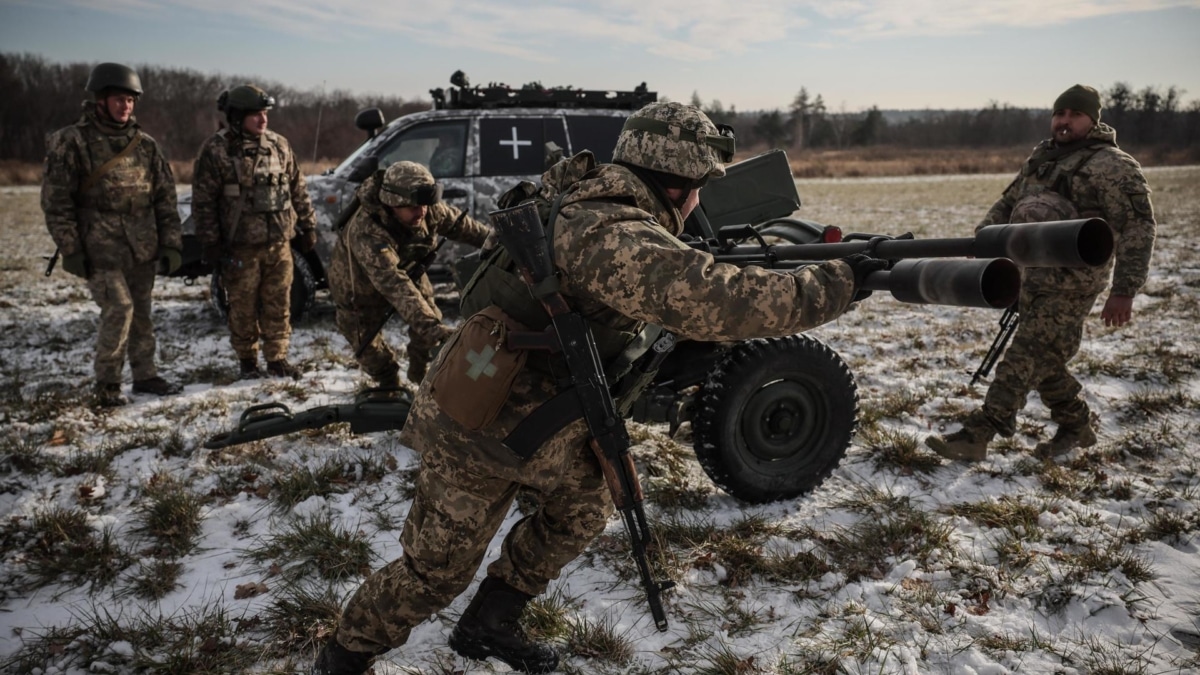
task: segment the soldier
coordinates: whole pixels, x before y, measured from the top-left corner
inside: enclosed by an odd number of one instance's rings
[[[464,315],[480,308],[446,343],[417,394],[401,439],[422,454],[414,500],[402,533],[403,556],[372,574],[347,603],[338,629],[320,650],[313,672],[322,675],[362,674],[373,657],[405,643],[412,628],[445,607],[469,585],[519,488],[535,491],[538,507],[508,531],[500,552],[449,638],[451,647],[461,655],[482,659],[493,655],[518,670],[544,673],[555,669],[559,658],[551,647],[529,641],[517,623],[523,610],[604,528],[614,508],[581,419],[558,420],[549,442],[517,452],[504,443],[516,426],[564,388],[562,363],[546,352],[514,353],[503,338],[506,330],[538,330],[549,321],[493,237],[484,248],[485,265],[464,291]],[[618,138],[613,164],[598,165],[587,151],[556,164],[543,175],[539,198],[548,202],[561,195],[559,216],[551,222],[553,257],[562,294],[587,321],[606,365],[623,357],[647,321],[689,339],[719,341],[792,334],[836,318],[849,307],[864,276],[887,265],[863,255],[782,272],[715,263],[711,255],[680,243],[684,220],[699,202],[699,188],[711,177],[721,176],[733,153],[732,131],[719,129],[697,108],[676,103],[653,103],[630,116]],[[455,386],[454,373],[466,373],[463,386]],[[481,353],[492,354],[484,368]]]
[[[258,367],[259,341],[266,361],[266,375],[299,378],[300,372],[286,360],[290,337],[290,298],[293,277],[292,238],[302,254],[312,251],[316,244],[316,222],[305,181],[291,147],[284,137],[267,129],[269,112],[275,99],[256,86],[245,84],[221,94],[217,107],[225,113],[227,124],[203,144],[195,161],[193,181],[193,215],[205,262],[214,266],[227,293],[230,341],[239,361],[241,378],[250,379],[264,376]]]
[[[1041,456],[1056,456],[1097,443],[1095,418],[1082,396],[1082,386],[1066,367],[1080,347],[1084,321],[1113,271],[1110,291],[1100,316],[1107,326],[1122,326],[1131,321],[1133,298],[1146,280],[1156,229],[1147,183],[1138,163],[1116,145],[1116,130],[1100,121],[1101,107],[1098,91],[1091,87],[1075,84],[1055,100],[1051,123],[1052,137],[1039,144],[1016,177],[977,227],[1000,223],[1063,220],[1085,217],[1101,217],[1113,228],[1116,239],[1114,262],[1099,268],[1027,268],[1018,305],[1020,320],[1010,348],[999,364],[982,406],[965,417],[962,429],[943,437],[929,436],[925,443],[944,458],[971,462],[986,459],[988,444],[997,433],[1008,438],[1015,433],[1017,412],[1024,407],[1030,389],[1037,391],[1058,427],[1052,439],[1038,443],[1034,451]]]
[[[137,72],[119,63],[102,63],[92,69],[85,88],[95,99],[84,102],[81,120],[48,136],[41,200],[47,227],[63,258],[63,269],[86,280],[93,299],[101,309],[94,364],[94,399],[101,406],[118,406],[127,402],[121,391],[122,372],[127,353],[133,376],[133,392],[163,396],[178,393],[181,387],[158,376],[155,361],[155,338],[151,312],[151,297],[156,271],[174,272],[181,263],[182,238],[173,173],[154,139],[140,130],[132,112],[143,90]]]
[[[441,187],[423,165],[403,160],[368,178],[357,190],[358,209],[340,233],[328,269],[329,284],[336,307],[336,326],[352,347],[363,370],[382,387],[400,387],[397,357],[384,339],[381,328],[394,310],[409,327],[407,380],[419,385],[437,346],[454,331],[443,323],[426,271],[442,237],[481,247],[491,229],[440,199]]]

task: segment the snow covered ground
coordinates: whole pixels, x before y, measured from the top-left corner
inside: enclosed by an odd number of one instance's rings
[[[679,585],[666,596],[669,631],[657,633],[641,601],[618,521],[551,586],[532,625],[558,647],[569,673],[1197,673],[1200,611],[1200,337],[1200,166],[1147,170],[1161,229],[1149,283],[1135,303],[1135,323],[1122,329],[1104,329],[1095,310],[1074,367],[1102,421],[1101,443],[1053,463],[1034,459],[1028,450],[1054,432],[1047,411],[1033,395],[1013,440],[996,444],[989,460],[973,466],[940,462],[920,444],[926,435],[954,429],[952,418],[978,404],[985,388],[966,384],[993,336],[999,311],[905,306],[877,293],[856,311],[812,332],[839,351],[858,377],[861,429],[838,470],[802,499],[751,507],[715,489],[691,454],[689,428],[670,439],[665,426],[632,425],[652,524],[668,544],[660,562]],[[306,669],[333,608],[362,582],[362,573],[394,558],[418,459],[392,432],[355,436],[338,427],[211,451],[201,445],[253,404],[277,400],[295,409],[348,401],[365,382],[333,327],[328,300],[294,330],[291,361],[305,370],[302,380],[238,381],[226,330],[206,303],[207,285],[160,279],[154,301],[162,374],[187,386],[182,394],[162,399],[137,394],[126,407],[100,411],[87,405],[96,310],[81,282],[60,272],[43,279],[41,256],[53,250],[39,218],[36,189],[0,189],[0,672],[296,672]],[[1007,175],[944,178],[800,180],[801,216],[856,231],[964,237],[1008,181]],[[446,648],[446,639],[471,592],[414,631],[408,645],[385,656],[387,672],[504,672],[502,664],[465,661]],[[405,341],[394,323],[387,329],[394,345]]]

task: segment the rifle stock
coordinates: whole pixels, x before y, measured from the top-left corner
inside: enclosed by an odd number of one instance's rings
[[[643,504],[644,497],[630,450],[631,441],[610,393],[593,335],[583,316],[573,311],[559,292],[550,250],[541,220],[533,202],[490,213],[500,240],[520,271],[531,292],[543,305],[550,317],[554,332],[591,437],[589,444],[600,465],[615,506],[621,514],[655,626],[660,631],[666,631],[668,624],[660,594],[674,586],[674,582],[655,580],[647,559],[647,550],[652,542]]]

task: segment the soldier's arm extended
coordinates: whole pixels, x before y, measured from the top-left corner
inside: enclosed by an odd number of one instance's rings
[[[82,252],[82,241],[78,226],[77,204],[79,185],[83,178],[83,170],[80,150],[74,134],[66,131],[49,135],[48,139],[41,193],[41,204],[48,232],[64,256]]]
[[[157,144],[151,141],[152,159],[153,192],[152,196],[159,241],[160,246],[182,251],[182,229],[177,204],[176,184],[171,167]],[[143,143],[150,139],[144,138]]]
[[[353,257],[362,267],[371,283],[395,309],[400,318],[408,324],[412,333],[427,337],[436,342],[447,335],[452,330],[441,323],[437,311],[424,296],[413,280],[400,268],[401,260],[390,241],[383,236],[372,236],[368,232],[350,238],[349,245]]]
[[[491,232],[491,228],[453,206],[443,203],[433,206],[430,214],[434,227],[438,234],[453,240],[469,244],[476,247],[481,247]]]
[[[218,202],[224,186],[216,151],[212,143],[205,143],[201,148],[193,167],[192,217],[195,224],[195,232],[197,239],[202,246],[209,247],[221,243],[221,231],[218,213],[219,206]]]
[[[556,250],[565,254],[555,262],[559,269],[570,270],[567,294],[593,298],[630,317],[652,323],[688,339],[718,341],[789,335],[826,323],[846,311],[856,289],[852,269],[842,261],[830,261],[782,273],[755,267],[742,268],[715,262],[710,254],[684,247],[665,230],[654,224],[626,220],[599,226],[578,222],[555,229]],[[573,215],[564,207],[564,216]]]
[[[285,139],[280,138],[281,143],[285,144],[288,164],[287,168],[292,205],[297,217],[296,228],[300,233],[316,229],[316,217],[307,188],[305,178],[294,153]]]

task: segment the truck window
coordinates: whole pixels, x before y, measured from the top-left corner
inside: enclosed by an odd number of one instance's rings
[[[565,131],[561,117],[520,117],[506,118],[484,117],[480,119],[480,172],[482,176],[539,175],[546,169],[546,142],[552,141],[565,152],[568,148]]]
[[[466,152],[468,120],[454,120],[443,122],[434,122],[418,125],[402,132],[380,152],[378,167],[382,169],[398,161],[413,161],[428,167],[435,178],[460,177],[465,175],[464,161]]]
[[[577,153],[583,150],[591,150],[599,163],[608,163],[612,161],[612,156],[618,135],[625,121],[626,116],[583,116],[567,115],[566,121],[571,143],[571,153]]]

